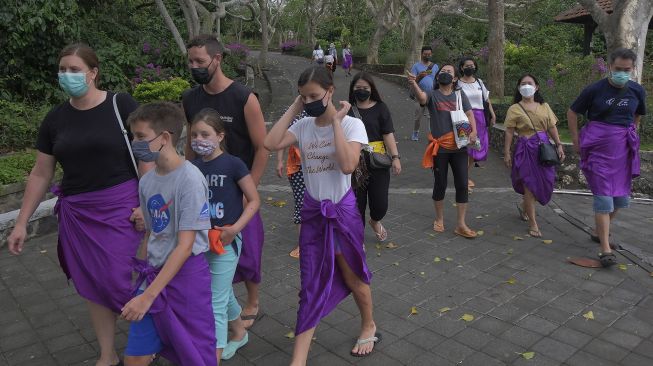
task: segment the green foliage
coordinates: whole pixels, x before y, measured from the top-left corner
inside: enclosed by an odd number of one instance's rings
[[[29,151],[25,151],[0,157],[0,185],[3,185],[15,183],[24,182],[29,174],[36,161],[36,151],[31,150]]]
[[[56,67],[59,50],[65,45],[78,38],[80,31],[75,20],[78,15],[78,8],[77,1],[71,0],[52,1],[46,0],[33,0],[31,1],[14,1],[4,2],[0,15],[0,74],[0,90],[3,90],[2,97],[8,99],[28,99],[32,100],[55,97],[58,93],[58,87],[56,83]]]
[[[184,90],[188,89],[190,86],[189,82],[180,78],[171,78],[173,79],[154,82],[143,82],[138,85],[134,91],[133,95],[135,99],[141,103],[147,103],[155,101],[172,101],[174,102],[179,101]]]
[[[19,150],[34,146],[39,125],[45,116],[49,108],[47,105],[30,105],[22,103],[0,100],[0,153]]]

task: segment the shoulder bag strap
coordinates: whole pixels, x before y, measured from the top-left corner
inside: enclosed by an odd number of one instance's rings
[[[462,101],[461,92],[462,91],[458,90],[456,92],[455,90],[456,100],[456,109],[459,110],[463,110]]]
[[[479,78],[476,78],[476,80],[480,87],[482,96],[482,100],[483,102],[487,102],[487,98],[486,100],[484,90],[485,89],[484,85]]]
[[[362,117],[357,107],[358,106],[352,105],[352,109],[354,114],[356,118],[360,119],[362,122]]]
[[[518,102],[519,103],[517,103],[524,112],[528,119],[530,123],[531,127],[535,133],[536,134],[537,134],[537,130],[535,128],[531,118],[528,114],[527,110]]]
[[[129,143],[128,133],[124,126],[118,107],[117,102],[117,92],[113,97],[113,104],[114,110],[120,129],[122,133],[129,152],[130,157],[132,161],[137,177],[139,176],[139,173],[136,161],[135,161],[130,142]]]

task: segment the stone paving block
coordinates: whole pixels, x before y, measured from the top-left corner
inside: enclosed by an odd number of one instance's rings
[[[455,363],[459,363],[476,351],[463,344],[453,339],[448,339],[439,345],[433,352]]]
[[[20,319],[13,322],[5,324],[3,327],[0,327],[0,338],[8,337],[22,332],[26,332],[31,330],[31,326],[28,321],[23,319]]]
[[[447,338],[453,337],[454,335],[463,330],[466,326],[463,321],[456,320],[444,316],[440,316],[433,321],[425,325],[425,329],[426,328]]]
[[[623,366],[636,366],[649,365],[653,365],[653,359],[642,356],[635,353],[631,353],[619,362]]]
[[[250,334],[248,344],[238,350],[237,353],[238,353],[249,361],[252,362],[266,356],[267,355],[276,351],[278,349],[266,341],[262,338],[257,336],[254,334]]]
[[[617,329],[633,334],[643,338],[647,338],[653,334],[653,325],[647,323],[639,319],[632,314],[628,314],[615,322],[612,326]]]
[[[66,365],[78,362],[89,359],[95,359],[98,357],[98,353],[88,344],[81,345],[72,347],[53,353],[53,357],[59,364]]]
[[[311,365],[320,366],[324,366],[345,365],[349,365],[350,363],[332,353],[324,353],[311,360]]]
[[[584,351],[579,351],[564,363],[567,365],[572,366],[622,366],[618,363],[610,360],[600,358],[594,355]]]
[[[38,343],[38,338],[35,331],[30,329],[23,332],[11,334],[0,338],[0,350],[5,352],[25,347],[33,344]]]
[[[550,338],[544,338],[530,348],[538,354],[546,355],[546,357],[550,358],[559,362],[563,362],[572,356],[578,349],[574,347],[564,343],[555,340]]]
[[[405,364],[411,364],[416,357],[427,351],[424,349],[419,347],[412,343],[410,343],[406,340],[400,339],[389,346],[384,348],[382,352],[388,356]]]
[[[498,304],[484,298],[478,296],[469,300],[462,305],[466,307],[483,314],[489,314],[492,310],[498,306]]]
[[[35,359],[40,359],[48,356],[47,348],[41,343],[37,342],[25,347],[20,348],[10,351],[4,353],[5,358],[10,365],[21,364],[21,363],[30,362]]]
[[[563,343],[568,344],[576,348],[580,348],[590,342],[594,338],[591,336],[586,334],[570,328],[563,326],[555,330],[550,336],[550,337],[559,341]]]
[[[488,333],[480,331],[476,329],[471,327],[467,327],[453,337],[457,341],[473,349],[478,351],[482,349],[486,344],[495,338],[494,336]]]
[[[527,349],[544,337],[541,334],[522,328],[518,326],[514,326],[502,334],[499,338]]]
[[[8,323],[12,323],[20,320],[24,318],[23,313],[19,310],[15,309],[17,310],[4,311],[0,311],[0,326],[1,326]]]
[[[276,353],[269,354],[255,361],[254,365],[260,366],[279,365],[283,365],[290,364],[291,359],[291,355],[286,354],[281,352],[274,352]],[[232,361],[230,360],[228,365],[232,366]]]
[[[634,305],[621,301],[614,297],[609,297],[607,296],[600,299],[595,303],[593,305],[601,308],[606,309],[618,314],[624,314],[632,309]]]
[[[611,343],[599,339],[595,339],[582,348],[583,350],[596,356],[601,358],[615,362],[618,362],[626,356],[629,352],[629,351]]]
[[[491,341],[484,347],[482,351],[490,356],[510,365],[516,360],[520,353],[526,352],[526,350],[522,347],[501,339],[496,339]]]
[[[43,341],[50,353],[55,353],[64,349],[84,344],[86,341],[79,333],[75,332],[73,333],[65,334],[65,335],[49,339]]]
[[[557,366],[561,365],[561,363],[545,356],[541,354],[537,354],[533,359],[527,360],[522,357],[518,358],[513,364],[515,366]]]
[[[545,336],[557,329],[559,325],[551,322],[536,315],[529,315],[517,323],[519,326]]]
[[[424,328],[421,328],[403,338],[409,342],[421,348],[426,350],[431,351],[436,348],[439,344],[443,342],[446,338],[436,333]]]
[[[77,330],[73,323],[67,320],[63,320],[63,321],[52,323],[42,328],[37,329],[36,331],[40,338],[41,339],[48,339],[63,335]],[[86,328],[89,329],[92,333],[92,328]]]
[[[609,328],[601,334],[599,338],[622,347],[626,349],[633,350],[642,342],[642,338],[632,334],[620,330]]]
[[[502,366],[507,364],[490,356],[484,353],[480,352],[475,352],[460,363],[462,365],[468,365],[472,366],[476,365],[491,366]]]
[[[536,315],[551,322],[558,324],[558,325],[563,324],[571,318],[573,314],[547,305],[540,308],[535,311]]]
[[[436,354],[432,353],[422,353],[415,358],[410,365],[413,366],[424,366],[428,365],[447,366],[452,366],[456,365],[456,364]]]
[[[643,340],[634,350],[634,352],[649,358],[653,358],[653,343],[649,340]]]
[[[513,324],[504,321],[490,316],[486,316],[473,322],[470,326],[476,329],[494,336],[497,337],[513,326]]]
[[[490,312],[489,315],[499,319],[507,322],[514,323],[518,321],[528,315],[528,312],[513,305],[509,304],[504,304],[499,306]]]

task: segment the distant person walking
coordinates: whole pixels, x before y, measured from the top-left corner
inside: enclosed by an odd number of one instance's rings
[[[348,43],[346,43],[343,48],[342,52],[343,58],[342,68],[346,71],[346,76],[351,76],[351,70],[353,67],[353,53]]]
[[[332,42],[329,47],[329,56],[330,54],[333,58],[331,69],[332,72],[335,72],[337,63],[338,63],[338,56],[336,47],[334,43]]]
[[[457,85],[467,96],[471,104],[475,119],[480,145],[480,150],[474,149],[468,149],[468,169],[470,170],[474,163],[480,161],[484,161],[487,159],[489,143],[489,136],[488,129],[496,123],[496,117],[492,105],[489,98],[489,91],[481,79],[477,77],[478,66],[475,60],[470,57],[465,57],[459,62],[458,69],[461,75]],[[468,179],[468,185],[471,190],[476,184],[470,179]]]
[[[321,65],[324,64],[325,60],[325,56],[324,52],[319,44],[316,44],[313,51],[312,56],[312,61],[316,63]]]
[[[528,231],[530,236],[538,238],[543,236],[536,221],[535,200],[544,206],[550,201],[554,187],[556,173],[555,166],[543,166],[539,160],[539,145],[543,142],[548,142],[550,137],[555,141],[557,155],[563,161],[565,157],[556,125],[558,119],[539,92],[539,84],[536,78],[528,73],[520,78],[515,89],[514,103],[508,110],[505,122],[504,160],[507,167],[511,168],[511,177],[514,190],[523,196],[522,202],[517,205],[520,217],[523,221],[527,221],[529,226]],[[512,157],[510,152],[515,130],[519,137]]]
[[[435,76],[439,70],[438,65],[431,61],[432,55],[432,47],[428,46],[424,46],[421,50],[421,59],[411,67],[411,73],[416,77],[416,81],[422,91],[428,94],[433,90]],[[414,128],[411,137],[411,141],[418,141],[422,117],[425,116],[428,109],[425,103],[424,105],[418,103],[415,112]],[[417,100],[416,95],[415,98]]]
[[[640,84],[630,80],[635,64],[637,56],[631,49],[618,48],[611,53],[609,59],[609,76],[586,87],[573,103],[567,113],[569,128],[575,150],[580,152],[580,167],[594,196],[593,208],[595,213],[595,231],[591,236],[592,240],[600,243],[601,251],[599,255],[602,266],[607,267],[616,264],[616,257],[612,252],[610,240],[610,225],[619,209],[629,207],[629,196],[631,192],[632,179],[640,174],[639,146],[640,140],[638,132],[642,115],[646,115],[646,91]],[[578,134],[578,114],[586,114],[588,122]]]

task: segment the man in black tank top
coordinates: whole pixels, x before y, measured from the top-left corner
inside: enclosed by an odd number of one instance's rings
[[[268,157],[268,152],[263,146],[266,130],[264,119],[258,100],[254,94],[243,85],[226,77],[221,70],[224,52],[224,48],[214,35],[199,35],[190,40],[187,45],[189,66],[194,80],[199,84],[184,92],[182,99],[184,112],[189,123],[199,111],[205,108],[215,109],[221,116],[226,132],[226,151],[243,160],[249,169],[256,185],[258,185],[264,172]],[[243,247],[234,282],[245,281],[248,292],[247,305],[242,309],[241,316],[246,328],[251,326],[258,313],[258,285],[260,281],[260,266],[263,241],[263,226],[258,213],[243,231]],[[187,131],[186,159],[191,160],[196,157],[190,146],[190,133]],[[190,131],[190,123],[186,130]]]

